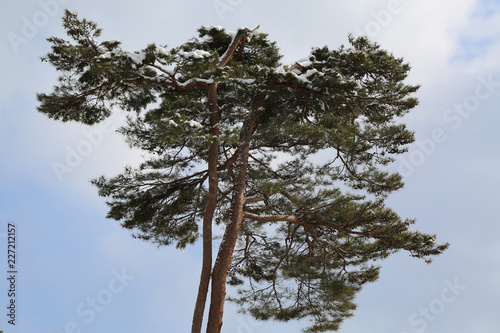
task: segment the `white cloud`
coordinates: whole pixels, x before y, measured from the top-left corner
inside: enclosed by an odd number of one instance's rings
[[[401,1],[402,9],[400,14],[396,15],[380,36],[380,41],[384,47],[391,50],[398,55],[404,56],[411,64],[413,68],[412,76],[416,82],[432,84],[436,77],[435,73],[440,72],[439,79],[448,78],[453,75],[450,71],[449,61],[454,55],[458,47],[458,32],[469,22],[469,17],[473,10],[476,0],[463,0],[457,1],[448,0],[444,1]]]

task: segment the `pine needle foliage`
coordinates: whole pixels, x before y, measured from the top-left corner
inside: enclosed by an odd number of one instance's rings
[[[92,181],[109,205],[108,218],[119,221],[137,237],[159,245],[175,245],[181,249],[196,242],[202,234],[201,227],[209,198],[209,161],[216,155],[216,203],[213,221],[224,227],[238,222],[237,245],[232,249],[227,275],[228,283],[239,289],[229,297],[244,311],[259,319],[285,321],[309,317],[311,324],[304,332],[337,331],[342,321],[353,314],[355,297],[365,283],[376,281],[380,268],[375,262],[401,250],[428,261],[445,250],[448,244],[436,244],[435,236],[409,230],[415,220],[403,219],[385,204],[386,197],[403,186],[402,176],[386,168],[414,141],[414,135],[398,120],[419,103],[413,95],[420,87],[404,83],[410,69],[409,65],[364,37],[349,37],[349,45],[332,50],[327,47],[313,48],[308,57],[288,66],[282,65],[279,50],[266,34],[247,29],[232,33],[220,27],[201,27],[196,37],[175,48],[152,43],[140,51],[122,50],[120,41],[99,41],[101,31],[94,22],[78,18],[76,13],[67,10],[62,22],[70,40],[54,37],[48,38],[53,50],[41,59],[50,63],[61,74],[57,85],[50,94],[38,93],[39,111],[56,120],[95,124],[110,116],[114,106],[130,111],[131,115],[120,131],[131,146],[145,151],[147,157],[138,168],[127,167],[123,173],[111,178],[101,177]],[[239,222],[235,214],[236,195],[240,179],[244,179],[244,201],[241,205]],[[216,87],[216,96],[210,94],[210,87]],[[208,153],[216,146],[215,155]]]

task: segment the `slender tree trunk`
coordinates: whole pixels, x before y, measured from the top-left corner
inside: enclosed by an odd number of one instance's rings
[[[200,333],[202,327],[204,311],[210,282],[210,278],[212,266],[212,222],[217,203],[218,187],[218,181],[217,170],[219,143],[218,139],[212,142],[209,149],[208,174],[208,179],[209,187],[207,203],[203,221],[203,252],[202,267],[198,292],[193,318],[192,327],[192,333]],[[218,138],[219,132],[217,125],[220,121],[220,117],[217,102],[217,82],[208,87],[208,98],[210,114],[210,126],[209,133]]]
[[[209,196],[207,206],[204,218],[203,235],[203,260],[201,277],[196,305],[193,320],[192,333],[200,333],[203,319],[203,315],[209,286],[212,255],[212,245],[211,226],[212,220],[216,206],[218,185],[217,176],[217,160],[219,147],[218,142],[213,142],[210,147],[209,156]],[[236,237],[233,245],[221,246],[212,274],[212,293],[207,332],[216,332],[220,332],[225,295],[225,290],[227,270],[236,241]],[[217,67],[224,67],[228,62],[239,45],[242,52],[246,36],[252,30],[242,29],[237,32],[226,51],[219,59],[217,63]],[[220,116],[217,104],[217,82],[209,86],[208,95],[211,114],[210,122],[212,131],[218,136],[219,132],[216,126],[220,120]],[[243,170],[243,180],[237,196],[241,196],[241,211],[239,214],[239,223],[232,223],[238,220],[235,216],[233,208],[233,217],[230,226],[235,225],[237,235],[242,222],[243,210],[244,192],[246,173],[246,166],[248,159],[248,144],[252,133],[250,124],[249,128],[246,149],[246,153],[239,155],[245,159],[245,167],[241,167],[239,171]],[[228,233],[229,225],[225,233],[222,244],[226,243],[225,239]],[[220,295],[222,292],[222,302],[219,296],[214,298],[214,294]],[[212,312],[217,313],[221,313],[214,318]],[[219,326],[217,331],[209,328]],[[222,266],[218,263],[222,261],[218,259],[223,257]],[[217,278],[217,283],[213,281],[215,275]],[[221,271],[225,273],[221,277]],[[212,311],[212,307],[217,310]]]
[[[249,146],[250,140],[255,124],[255,120],[248,120],[242,130],[240,138],[240,145],[238,149],[238,173],[235,182],[235,187],[232,208],[231,220],[225,231],[213,270],[212,277],[211,301],[207,329],[206,333],[219,333],[221,330],[223,313],[226,291],[226,283],[228,270],[241,226],[243,218],[243,210],[245,203],[245,188],[248,160]]]

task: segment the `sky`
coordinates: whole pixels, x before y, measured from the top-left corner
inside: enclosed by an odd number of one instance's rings
[[[55,70],[38,59],[49,51],[48,36],[65,37],[60,21],[65,7],[97,23],[103,30],[103,39],[122,41],[123,49],[139,50],[151,42],[176,47],[195,35],[201,25],[219,25],[233,31],[242,26],[257,27],[278,43],[286,64],[308,56],[311,47],[328,46],[333,49],[347,42],[347,34],[365,35],[396,55],[405,58],[413,67],[407,82],[423,86],[416,95],[421,102],[404,120],[415,133],[417,142],[392,165],[405,177],[406,186],[389,197],[387,204],[402,216],[417,219],[416,229],[438,235],[438,242],[450,242],[450,248],[429,265],[402,252],[383,261],[379,281],[365,286],[357,298],[358,310],[340,327],[343,333],[369,332],[374,333],[473,333],[496,332],[500,326],[498,303],[500,296],[500,221],[498,215],[500,179],[500,131],[500,0],[394,0],[318,1],[220,0],[197,1],[123,0],[25,0],[2,2],[0,18],[0,275],[0,329],[7,333],[189,332],[201,266],[201,246],[197,244],[181,252],[173,248],[161,248],[135,239],[115,221],[104,219],[108,208],[88,181],[101,175],[117,175],[127,165],[137,165],[141,160],[141,152],[131,150],[115,132],[124,117],[118,110],[107,122],[92,127],[54,121],[36,111],[36,92],[50,92],[57,79]],[[222,332],[300,332],[306,323],[259,322],[239,314],[233,304],[226,304]],[[8,250],[13,235],[16,240],[14,269],[9,268]],[[11,309],[11,300],[15,300],[15,325],[9,324]]]

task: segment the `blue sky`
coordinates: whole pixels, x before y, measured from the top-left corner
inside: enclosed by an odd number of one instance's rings
[[[160,248],[134,239],[114,221],[105,220],[106,206],[89,182],[93,177],[118,174],[126,166],[141,162],[141,153],[130,149],[114,131],[122,119],[119,111],[107,124],[90,128],[79,124],[55,122],[36,112],[36,92],[49,92],[58,74],[38,58],[50,50],[45,38],[54,35],[63,36],[60,19],[66,6],[103,27],[103,39],[120,39],[125,49],[141,49],[151,42],[176,46],[193,36],[200,25],[221,25],[232,31],[241,26],[257,27],[278,43],[287,63],[307,56],[311,47],[327,45],[333,49],[346,42],[348,32],[365,34],[413,65],[409,81],[423,85],[417,96],[421,103],[405,120],[416,133],[417,143],[393,166],[405,174],[406,186],[389,198],[389,203],[401,216],[418,218],[416,229],[438,234],[438,240],[451,243],[450,249],[428,266],[402,252],[383,262],[380,280],[366,287],[359,295],[356,315],[344,323],[341,332],[401,333],[434,332],[478,333],[497,331],[500,323],[497,312],[500,295],[500,254],[498,206],[500,182],[500,135],[497,127],[500,121],[500,2],[469,0],[402,0],[316,1],[312,2],[247,0],[171,1],[147,0],[140,1],[42,0],[4,3],[0,16],[0,220],[0,269],[7,276],[7,224],[12,221],[17,227],[17,317],[15,326],[7,324],[8,286],[6,279],[0,279],[0,328],[7,333],[50,332],[189,332],[201,264],[199,244],[181,253],[173,248]],[[223,332],[299,332],[304,325],[297,323],[256,322],[240,315],[231,304],[226,304]],[[53,166],[72,163],[71,172],[57,173]],[[80,158],[70,157],[73,151],[84,152]]]

